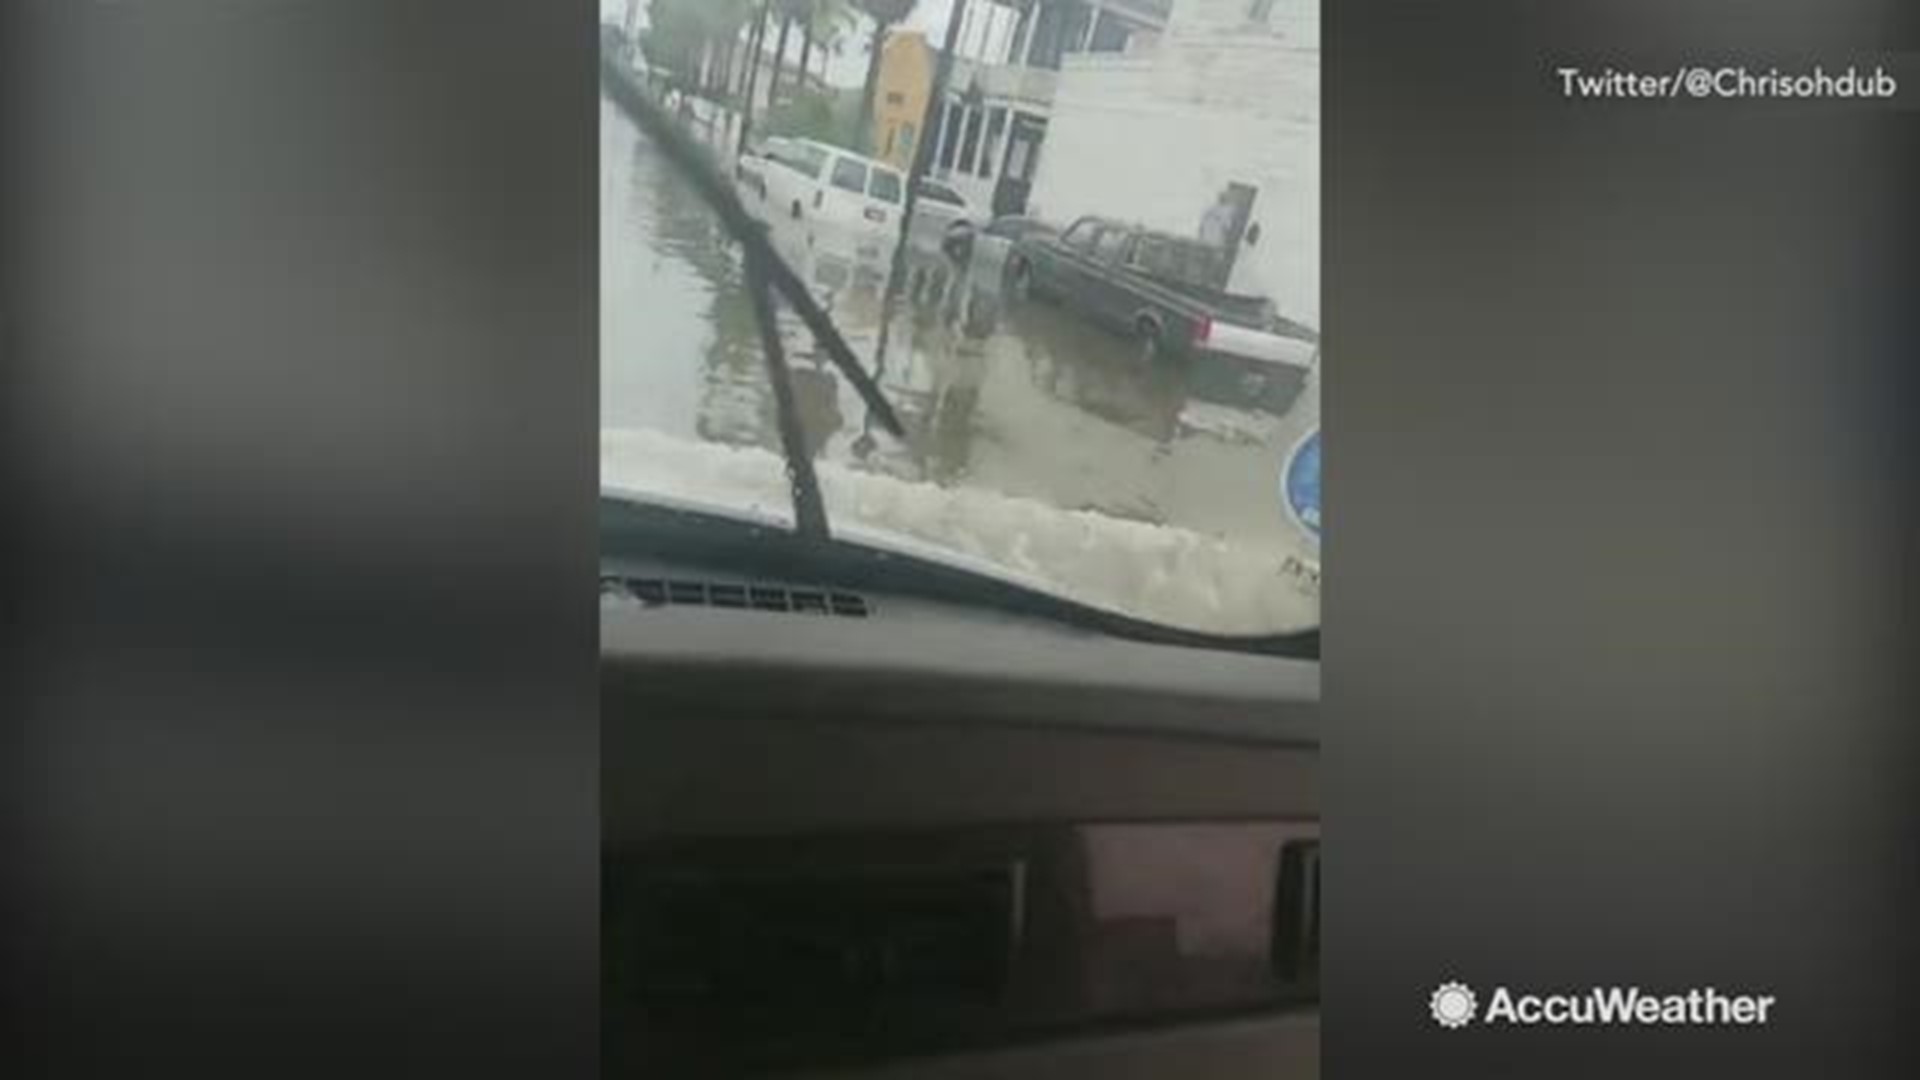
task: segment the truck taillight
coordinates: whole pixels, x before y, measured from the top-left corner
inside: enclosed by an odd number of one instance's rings
[[[1211,318],[1203,316],[1196,320],[1193,326],[1192,342],[1197,345],[1204,345],[1208,343],[1211,337],[1213,326]]]

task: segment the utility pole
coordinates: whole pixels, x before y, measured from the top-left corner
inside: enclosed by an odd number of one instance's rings
[[[916,146],[910,169],[910,181],[907,194],[907,209],[910,214],[913,207],[916,187],[932,163],[938,139],[928,135],[944,136],[943,122],[946,112],[946,97],[951,78],[954,54],[962,25],[968,11],[968,0],[955,0],[949,20],[921,124],[922,137]],[[904,240],[906,222],[903,221],[902,236]]]
[[[953,55],[967,8],[967,0],[954,0],[926,107],[921,120],[920,133],[909,172],[897,241],[894,247],[883,305],[876,355],[876,366],[883,372],[894,308],[904,275],[910,229],[917,202],[917,188],[931,163],[936,142],[945,135],[940,120],[946,113],[945,97],[952,70]]]

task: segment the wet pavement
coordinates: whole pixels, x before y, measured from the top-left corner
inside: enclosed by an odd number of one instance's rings
[[[892,238],[830,234],[806,221],[774,220],[771,238],[838,325],[908,427],[905,440],[889,436],[867,421],[865,406],[791,311],[780,305],[781,333],[789,354],[808,442],[822,463],[947,489],[972,489],[1134,523],[1169,527],[1282,559],[1305,552],[1318,562],[1284,507],[1280,486],[1284,459],[1314,420],[1296,401],[1297,376],[1268,377],[1219,362],[1150,363],[1128,342],[1047,303],[1013,303],[988,252],[958,265],[930,241],[908,245],[906,286],[882,341],[881,324]],[[601,101],[602,431],[643,430],[685,440],[779,452],[778,425],[738,249],[713,214],[615,104]],[[713,143],[731,141],[716,127]]]

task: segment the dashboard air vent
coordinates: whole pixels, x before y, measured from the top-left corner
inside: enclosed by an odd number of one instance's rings
[[[617,576],[601,577],[601,598],[635,601],[649,607],[686,606],[844,617],[865,618],[872,612],[866,599],[858,594],[827,588],[811,588],[724,581]]]

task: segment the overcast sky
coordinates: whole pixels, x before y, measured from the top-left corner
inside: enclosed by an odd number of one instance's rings
[[[1003,50],[1012,31],[1014,16],[1011,11],[984,0],[971,0],[965,36],[957,50],[963,55],[979,55],[984,49]],[[866,44],[871,34],[871,24],[864,19],[843,45],[840,53],[831,57],[826,67],[826,78],[831,85],[857,88],[863,84],[867,65]],[[943,41],[954,0],[921,0],[905,24],[906,29],[922,31],[936,48]],[[619,22],[624,18],[628,0],[600,0],[601,20]],[[789,59],[797,63],[801,47],[799,34],[793,34],[789,42]],[[651,0],[640,0],[641,19],[644,23]]]

